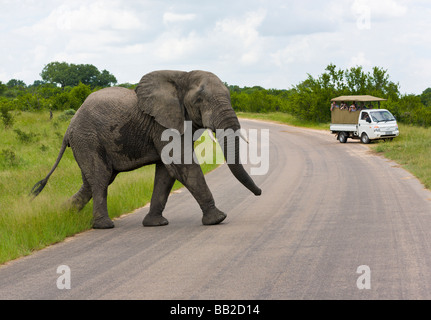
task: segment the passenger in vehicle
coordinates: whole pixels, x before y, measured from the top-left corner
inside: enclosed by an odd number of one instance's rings
[[[330,109],[332,111],[337,108],[339,108],[338,103],[337,105],[335,101],[333,102],[332,103]]]
[[[343,100],[341,103],[340,110],[344,110],[347,109],[347,106]]]
[[[355,102],[353,102],[349,109],[349,112],[357,111],[356,105]]]

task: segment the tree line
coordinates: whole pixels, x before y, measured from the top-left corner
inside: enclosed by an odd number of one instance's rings
[[[318,122],[330,122],[330,100],[335,97],[345,95],[370,95],[388,99],[381,103],[380,107],[390,110],[400,122],[428,127],[431,125],[431,88],[425,89],[421,95],[407,94],[401,94],[399,90],[399,84],[391,81],[388,72],[382,68],[375,67],[369,72],[365,72],[361,66],[354,67],[344,70],[338,69],[334,64],[329,64],[323,73],[317,77],[308,74],[306,79],[293,87],[285,90],[265,89],[258,86],[241,88],[237,86],[228,85],[231,92],[232,105],[236,111],[251,112],[283,112],[291,114],[302,120]]]
[[[32,85],[26,85],[23,80],[12,79],[4,84],[0,81],[0,108],[11,110],[31,111],[46,110],[65,110],[72,109],[77,110],[89,94],[102,88],[111,86],[117,84],[117,79],[109,71],[105,70],[99,71],[98,68],[90,64],[69,64],[65,62],[51,62],[44,67],[40,74],[42,80],[36,80]],[[130,87],[132,84],[121,84],[120,86]]]
[[[343,95],[359,95],[366,94],[388,99],[381,103],[381,108],[389,109],[400,122],[430,127],[431,123],[431,88],[427,88],[421,95],[401,94],[399,90],[399,84],[392,81],[387,71],[376,66],[368,73],[360,66],[344,70],[338,69],[334,64],[329,64],[321,75],[314,77],[308,74],[306,79],[289,89],[280,90],[274,89],[266,89],[259,86],[247,87],[226,84],[230,91],[233,108],[237,111],[262,113],[273,112],[282,112],[291,114],[302,120],[318,122],[330,122],[330,100],[335,97]],[[5,84],[0,82],[0,108],[5,115],[8,110],[34,111],[43,110],[77,110],[89,94],[102,88],[116,85],[130,88],[134,88],[137,84],[117,84],[117,79],[106,70],[100,71],[93,65],[78,65],[61,62],[52,62],[45,66],[40,75],[43,80],[37,80],[31,85],[27,85],[21,80],[13,79]]]

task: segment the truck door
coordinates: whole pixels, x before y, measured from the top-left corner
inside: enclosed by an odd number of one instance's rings
[[[371,117],[368,111],[361,111],[361,112],[358,123],[358,134],[361,138],[364,133],[366,134],[368,138],[373,138],[374,134]]]

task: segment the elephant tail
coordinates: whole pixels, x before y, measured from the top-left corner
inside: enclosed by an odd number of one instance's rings
[[[66,149],[69,145],[69,143],[67,135],[66,135],[63,140],[62,146],[60,150],[59,154],[55,163],[51,170],[45,178],[34,185],[30,193],[33,197],[33,199],[39,195],[46,185],[50,177],[53,173],[54,172],[63,156]]]

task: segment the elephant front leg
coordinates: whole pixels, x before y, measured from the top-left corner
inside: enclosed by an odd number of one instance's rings
[[[187,188],[198,203],[203,213],[202,223],[205,225],[213,225],[221,223],[226,217],[225,213],[216,208],[214,199],[208,187],[201,169],[198,164],[190,164],[186,165],[182,164],[172,164],[167,166],[174,174],[175,177]]]
[[[167,169],[163,163],[157,163],[156,168],[154,184],[153,192],[151,200],[150,209],[149,213],[146,216],[143,221],[143,226],[163,226],[168,224],[168,220],[161,215],[163,211],[167,202],[169,195],[175,181],[175,177],[171,177]]]

